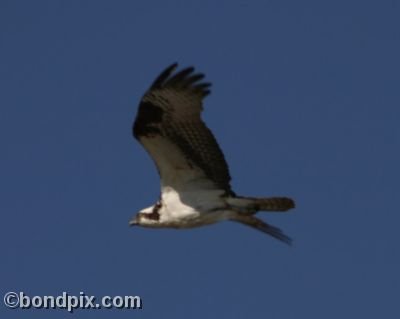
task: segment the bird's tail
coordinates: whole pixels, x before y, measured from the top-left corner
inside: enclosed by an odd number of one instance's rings
[[[247,213],[252,212],[254,213],[258,211],[271,211],[282,212],[286,211],[295,207],[295,203],[292,199],[285,197],[256,198],[254,197],[233,197],[228,199],[228,203],[235,209],[241,212]]]
[[[243,214],[239,214],[229,220],[233,221],[238,222],[263,232],[289,245],[293,244],[292,243],[292,239],[285,234],[278,228],[267,223],[259,219],[252,215]]]
[[[252,197],[240,197],[239,196],[227,198],[226,200],[231,209],[237,213],[231,217],[230,220],[241,223],[263,232],[277,239],[290,245],[292,241],[291,238],[286,235],[278,228],[268,224],[260,219],[257,218],[253,215],[258,211],[270,211],[283,212],[295,207],[295,203],[292,199],[285,197],[256,198]]]

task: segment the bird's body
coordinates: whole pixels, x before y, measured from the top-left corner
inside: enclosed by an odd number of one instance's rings
[[[142,98],[133,127],[133,134],[145,148],[153,159],[156,165],[161,178],[161,195],[156,204],[142,210],[131,220],[130,224],[156,228],[191,228],[215,223],[224,220],[229,220],[239,222],[251,226],[287,243],[292,241],[277,228],[266,223],[254,216],[257,211],[285,211],[294,207],[294,203],[291,199],[284,197],[258,198],[237,196],[231,189],[229,169],[223,154],[211,132],[201,119],[202,99],[209,94],[209,83],[198,83],[204,76],[200,74],[193,74],[194,68],[187,68],[172,76],[170,75],[177,66],[175,63],[162,72]]]
[[[154,219],[154,223],[150,222],[141,226],[158,227],[183,228],[191,228],[214,223],[226,218],[224,216],[228,217],[230,211],[223,211],[225,205],[221,190],[205,190],[197,192],[195,191],[180,193],[176,192],[173,188],[165,187],[162,191],[161,199],[157,204],[147,208],[147,212],[152,214],[155,206],[158,208],[159,217]],[[146,212],[146,209],[141,211],[142,212]]]

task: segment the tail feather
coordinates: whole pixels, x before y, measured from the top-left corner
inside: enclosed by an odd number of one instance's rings
[[[230,219],[233,221],[238,222],[251,227],[267,234],[289,245],[293,244],[292,243],[292,239],[285,234],[284,235],[283,231],[278,228],[267,223],[251,215],[238,214],[234,219]]]
[[[292,199],[285,197],[255,198],[257,197],[241,197],[232,197],[227,199],[228,203],[235,209],[242,212],[247,212],[251,211],[254,213],[258,211],[286,211],[295,207],[295,203]]]
[[[255,208],[259,211],[286,211],[295,207],[295,203],[292,199],[285,197],[272,197],[270,198],[250,198],[254,200],[254,202]]]

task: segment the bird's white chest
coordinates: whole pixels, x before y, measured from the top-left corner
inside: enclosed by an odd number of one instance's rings
[[[171,226],[180,228],[195,227],[214,223],[224,218],[221,215],[223,210],[226,205],[224,201],[221,197],[222,192],[219,190],[205,190],[177,193],[173,188],[163,188],[162,195],[162,207],[159,212],[160,214],[160,222]]]

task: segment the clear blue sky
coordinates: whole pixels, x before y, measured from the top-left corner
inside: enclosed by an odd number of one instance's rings
[[[399,230],[400,168],[400,1],[12,1],[2,0],[0,4],[0,100],[1,176],[0,183],[1,295],[8,291],[23,291],[30,295],[57,295],[65,291],[72,295],[140,295],[144,303],[144,310],[78,310],[72,315],[62,310],[10,310],[0,305],[1,318],[272,318],[394,318],[399,315],[400,267]],[[281,228],[294,239],[294,247],[289,247],[259,232],[228,222],[208,227],[184,231],[129,228],[128,221],[139,209],[153,204],[159,194],[159,180],[155,169],[147,154],[131,136],[131,124],[140,98],[156,75],[165,67],[176,60],[182,67],[192,65],[213,83],[213,92],[205,101],[204,119],[215,134],[229,161],[235,192],[245,195],[286,195],[296,199],[297,209],[287,214],[263,213],[262,217]]]

